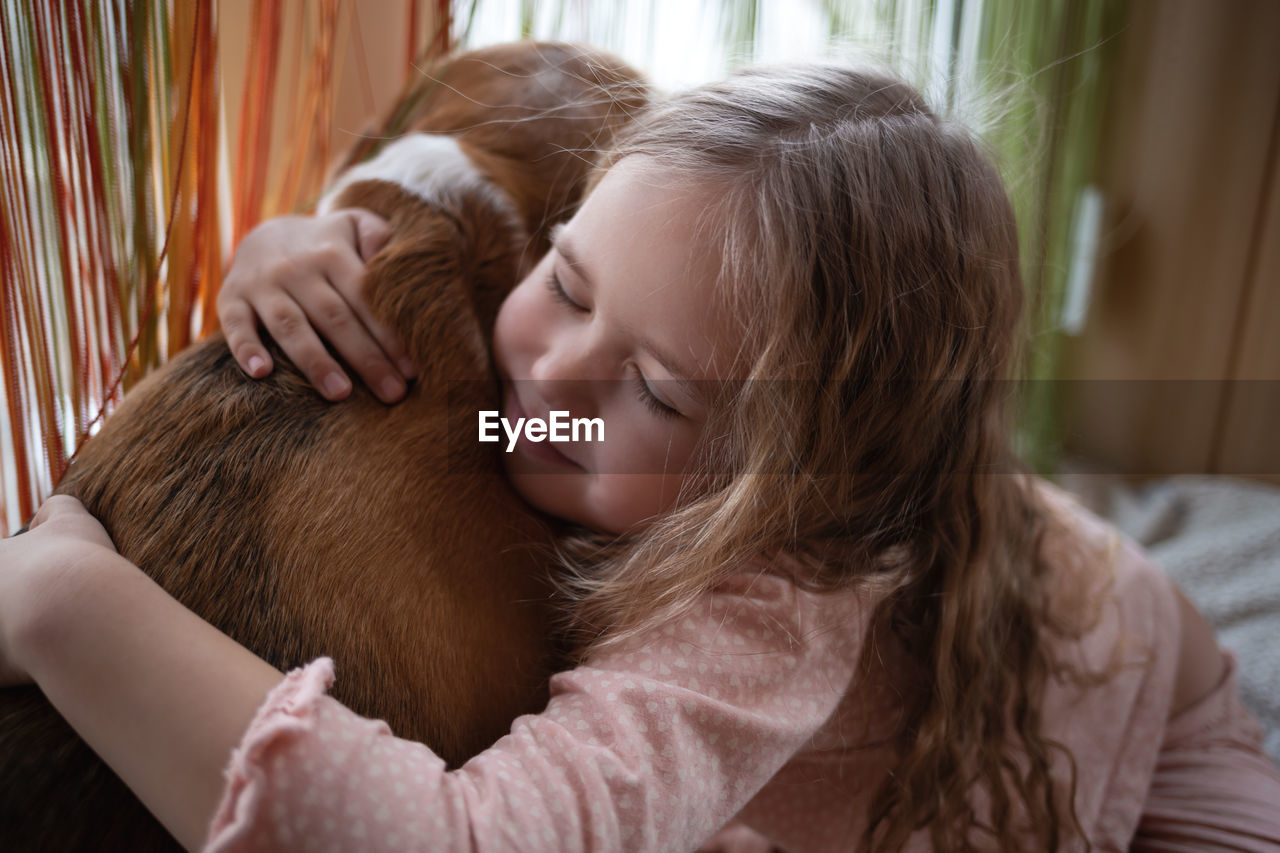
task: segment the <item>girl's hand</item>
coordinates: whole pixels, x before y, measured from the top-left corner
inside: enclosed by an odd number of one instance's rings
[[[273,370],[272,361],[258,334],[259,322],[327,400],[341,400],[350,393],[352,383],[321,341],[327,341],[383,402],[392,403],[402,398],[415,369],[400,340],[370,316],[362,296],[365,263],[384,245],[390,233],[386,221],[366,210],[346,209],[319,216],[286,216],[262,222],[245,236],[237,248],[217,299],[218,316],[234,359],[248,375],[261,379]]]
[[[66,496],[53,496],[44,503],[30,523],[27,533],[0,541],[0,687],[26,683],[31,680],[19,653],[22,638],[30,627],[38,621],[45,602],[56,596],[69,575],[82,560],[105,551],[115,554],[114,545],[103,527],[76,499]]]

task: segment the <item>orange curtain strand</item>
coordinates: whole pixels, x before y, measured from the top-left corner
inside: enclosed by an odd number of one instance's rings
[[[413,69],[395,55],[393,84],[376,88],[365,57],[380,62],[385,51],[367,52],[360,33],[382,27],[407,31],[407,53],[419,62],[449,44],[449,3],[435,0],[396,0],[363,6],[353,0],[14,0],[0,5],[0,512],[2,535],[29,519],[81,447],[140,377],[216,326],[215,301],[227,247],[264,217],[309,209],[322,190],[335,154],[358,141],[348,106],[342,134],[334,123],[344,75],[353,75],[357,115],[370,122],[376,109],[385,109]],[[242,76],[243,84],[225,85],[232,73]]]

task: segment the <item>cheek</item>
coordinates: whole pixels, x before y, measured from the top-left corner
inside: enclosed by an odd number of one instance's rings
[[[498,363],[509,372],[517,356],[530,348],[537,327],[536,304],[531,293],[530,280],[526,279],[511,292],[501,306],[496,319],[493,335],[494,356]]]
[[[585,496],[585,505],[593,515],[594,526],[607,532],[619,533],[651,520],[673,506],[683,483],[683,477],[679,475],[655,475],[617,474],[597,476]]]
[[[629,411],[630,422],[618,434],[622,440],[611,446],[611,451],[615,454],[616,470],[639,474],[669,476],[685,472],[692,456],[692,452],[699,435],[681,424],[656,418],[645,410],[638,411],[640,404],[635,403]]]
[[[607,529],[620,530],[670,509],[682,487],[696,437],[678,428],[667,429],[660,425],[636,420],[648,415],[630,413],[632,421],[623,428],[614,431],[604,454],[596,459],[595,473],[586,500],[598,515],[600,526]]]

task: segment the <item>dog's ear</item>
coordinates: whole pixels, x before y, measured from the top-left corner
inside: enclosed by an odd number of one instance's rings
[[[548,228],[571,215],[581,198],[598,153],[611,147],[616,134],[649,104],[649,88],[642,75],[617,57],[585,46],[524,40],[516,43],[489,46],[461,54],[432,70],[422,89],[405,108],[414,114],[411,127],[416,130],[453,135],[490,182],[502,188],[513,201],[533,242],[529,254],[539,256],[546,252]]]
[[[438,362],[442,349],[461,348],[487,364],[487,345],[500,303],[519,280],[521,256],[528,236],[503,197],[468,186],[438,185],[430,202],[398,185],[384,180],[360,180],[345,187],[337,201],[339,206],[360,206],[384,216],[391,224],[392,236],[366,267],[365,299],[372,314],[397,332],[420,367]]]
[[[389,244],[368,264],[365,296],[372,313],[398,331],[410,355],[420,367],[439,362],[441,351],[471,350],[480,365],[488,362],[488,344],[501,302],[518,281],[520,249],[525,237],[511,216],[495,216],[495,212],[472,194],[465,194],[446,212],[435,206],[421,205],[416,216],[405,214]]]

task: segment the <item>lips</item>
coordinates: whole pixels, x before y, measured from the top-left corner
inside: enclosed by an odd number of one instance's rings
[[[529,441],[522,427],[516,443],[516,450],[528,457],[561,466],[584,470],[582,466],[557,450],[555,444],[548,440],[537,442]],[[529,415],[521,403],[512,382],[507,394],[505,407],[507,419],[514,424],[519,419],[527,419]],[[547,417],[543,415],[542,420],[547,421]]]

